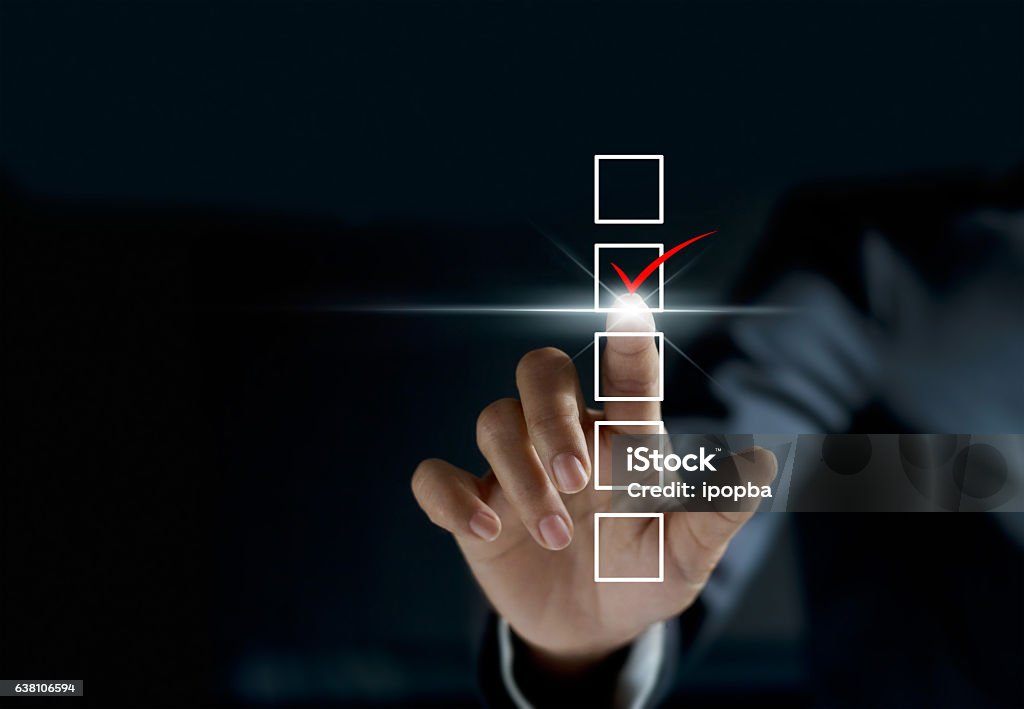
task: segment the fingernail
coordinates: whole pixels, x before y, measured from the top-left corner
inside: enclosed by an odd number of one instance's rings
[[[500,532],[500,522],[495,516],[483,511],[477,511],[471,518],[469,522],[469,527],[477,536],[486,541],[490,542],[495,540],[498,536]]]
[[[554,457],[552,461],[552,467],[556,483],[562,491],[572,493],[577,492],[585,487],[587,483],[587,477],[584,467],[577,457],[570,453],[563,453]]]
[[[568,546],[571,541],[571,533],[565,521],[558,514],[552,514],[542,519],[539,524],[540,535],[547,546],[552,549],[559,550]]]

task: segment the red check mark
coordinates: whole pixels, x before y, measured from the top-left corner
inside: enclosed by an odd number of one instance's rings
[[[611,264],[625,284],[629,293],[634,293],[644,281],[672,256],[692,244],[703,238],[715,234],[716,230],[699,235],[676,246],[663,254],[651,263],[632,281],[628,278],[622,269],[614,263]]]

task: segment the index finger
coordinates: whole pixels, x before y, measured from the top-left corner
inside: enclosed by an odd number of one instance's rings
[[[662,362],[655,335],[656,328],[652,313],[638,294],[628,294],[620,297],[615,309],[609,313],[606,328],[609,333],[615,333],[604,338],[604,348],[599,365],[601,395],[627,400],[606,401],[605,418],[610,421],[661,421],[661,401],[627,399],[659,396],[661,390]]]

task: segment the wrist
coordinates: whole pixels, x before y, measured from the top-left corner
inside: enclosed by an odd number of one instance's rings
[[[566,651],[562,650],[551,650],[533,644],[516,636],[522,652],[528,657],[530,663],[545,673],[561,675],[568,677],[584,675],[606,664],[611,657],[628,649],[630,642],[623,643],[605,648]]]
[[[569,679],[583,677],[597,670],[605,671],[611,665],[619,666],[638,636],[642,634],[644,629],[625,639],[600,642],[590,642],[577,645],[562,645],[540,644],[524,636],[509,626],[510,635],[516,650],[516,656],[523,659],[539,672],[552,676],[561,676]]]
[[[630,655],[631,645],[627,643],[614,648],[579,651],[554,651],[531,644],[516,634],[506,625],[510,645],[512,681],[521,694],[535,705],[566,706],[588,705],[597,708],[609,707],[623,667]]]

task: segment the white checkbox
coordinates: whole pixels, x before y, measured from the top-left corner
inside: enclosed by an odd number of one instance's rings
[[[664,375],[665,369],[664,336],[663,332],[636,332],[605,331],[595,332],[594,343],[594,395],[595,401],[664,401]],[[657,342],[657,347],[659,355],[658,392],[655,396],[602,396],[600,385],[601,378],[600,373],[601,360],[600,341],[601,337],[613,337],[654,338]]]
[[[657,427],[658,435],[667,435],[667,430],[662,421],[604,421],[594,421],[594,464],[593,481],[595,490],[624,491],[628,490],[628,485],[603,484],[601,478],[601,427],[614,427],[622,433],[626,432],[622,429]],[[664,470],[659,472],[659,485],[664,485]],[[634,435],[652,435],[649,430],[639,431]],[[614,478],[614,471],[612,471],[612,478]]]
[[[641,512],[637,513],[594,513],[594,581],[600,583],[634,583],[655,582],[660,583],[664,581],[664,549],[665,527],[664,513],[656,512]],[[605,518],[657,518],[659,527],[658,572],[657,577],[606,577],[601,575],[600,566],[600,521]]]
[[[651,252],[651,262],[664,254],[664,244],[658,243],[594,243],[594,312],[611,312],[631,310],[631,307],[602,307],[601,302],[601,288],[607,288],[612,291],[610,295],[616,298],[613,302],[620,302],[610,286],[602,282],[601,259],[601,251],[614,249],[647,250]],[[664,312],[664,262],[658,265],[658,284],[657,288],[658,302],[656,306],[647,305],[650,312]],[[612,270],[610,281],[615,284],[622,283],[619,275]],[[640,274],[632,274],[633,279]]]
[[[594,155],[594,224],[664,224],[664,155]],[[658,217],[654,219],[602,219],[600,215],[600,165],[602,160],[648,160],[657,161],[659,174]]]

